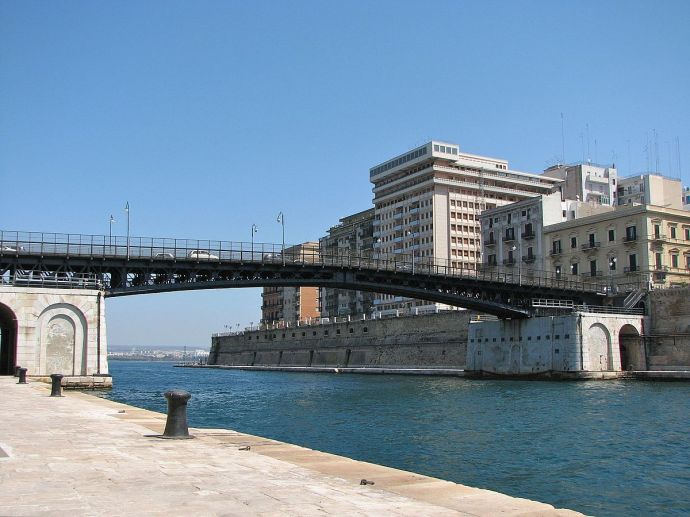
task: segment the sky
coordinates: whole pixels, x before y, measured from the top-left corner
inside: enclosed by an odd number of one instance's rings
[[[462,151],[507,159],[514,170],[538,173],[558,160],[615,163],[622,176],[653,170],[690,182],[690,1],[557,1],[292,1],[71,1],[0,0],[0,229],[107,235],[112,213],[114,234],[125,235],[125,203],[130,203],[131,235],[249,241],[252,223],[258,225],[257,242],[281,242],[277,213],[284,212],[287,243],[317,240],[342,217],[372,207],[368,168],[435,138],[459,144]],[[229,289],[109,298],[106,307],[109,343],[115,346],[178,345],[209,347],[211,333],[260,320],[260,289]]]

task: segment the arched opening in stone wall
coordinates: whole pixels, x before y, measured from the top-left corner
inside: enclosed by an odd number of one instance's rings
[[[609,371],[613,370],[611,358],[611,339],[608,331],[605,326],[599,323],[595,323],[589,327],[586,337],[586,342],[588,346],[589,364],[586,369],[590,371]]]
[[[0,303],[0,375],[7,375],[14,374],[14,368],[16,364],[17,332],[17,321],[16,316],[10,308]]]
[[[75,372],[75,325],[72,319],[65,315],[61,314],[51,318],[48,323],[48,331],[46,341],[46,373],[50,374],[57,373],[65,375],[73,375]]]
[[[632,325],[626,324],[621,329],[619,333],[619,337],[621,364],[621,369],[625,371],[642,370],[646,369],[644,347],[644,342],[636,328]]]

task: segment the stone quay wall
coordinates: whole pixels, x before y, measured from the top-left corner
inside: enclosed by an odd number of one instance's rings
[[[472,314],[468,310],[420,316],[343,322],[285,328],[252,331],[229,335],[213,335],[209,364],[214,365],[249,366],[388,368],[464,368],[465,362],[469,322]]]
[[[645,330],[645,342],[648,370],[690,370],[690,288],[671,288],[662,290],[657,290],[649,292],[649,310],[651,318],[650,328]]]

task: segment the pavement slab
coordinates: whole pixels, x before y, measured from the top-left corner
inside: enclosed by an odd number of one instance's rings
[[[582,514],[541,503],[325,453],[261,437],[220,429],[190,429],[196,440],[162,440],[152,436],[163,432],[166,415],[99,398],[84,392],[65,391],[63,398],[49,397],[50,385],[34,381],[21,386],[11,377],[0,377],[0,397],[5,415],[0,421],[0,516],[35,516],[63,514],[97,516],[143,515],[246,516],[325,516],[329,515],[454,516],[510,515],[517,516],[573,516]],[[375,481],[375,485],[359,485],[362,478]]]

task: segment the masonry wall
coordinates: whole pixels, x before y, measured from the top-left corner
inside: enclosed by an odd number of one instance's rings
[[[690,370],[690,288],[673,288],[669,289],[651,291],[648,296],[650,319],[650,327],[646,333],[645,343],[649,370]]]
[[[44,377],[54,373],[60,373],[70,378],[65,380],[65,384],[75,383],[93,385],[95,379],[83,380],[84,377],[97,375],[106,377],[109,385],[105,315],[103,294],[97,290],[35,288],[0,286],[0,302],[16,321],[17,327],[15,364],[27,368],[27,376]],[[107,382],[102,379],[97,382]]]
[[[237,335],[213,336],[209,364],[226,365],[351,367],[430,368],[464,368],[466,354],[467,334],[470,317],[469,311],[453,312],[403,318],[396,318],[337,323],[281,329],[247,332]]]

